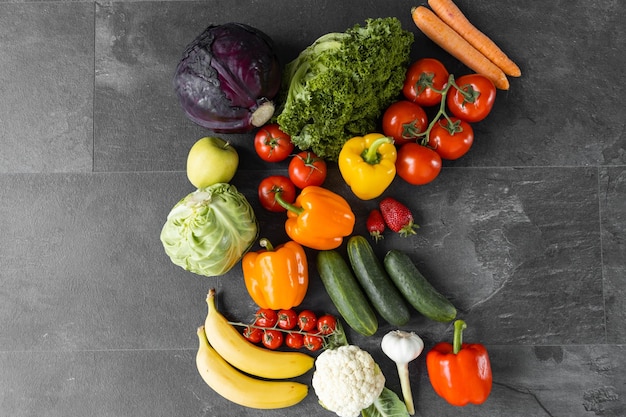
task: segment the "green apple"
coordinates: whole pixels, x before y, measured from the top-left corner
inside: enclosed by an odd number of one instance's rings
[[[214,137],[205,137],[198,140],[192,147],[189,152],[187,160],[187,176],[190,182],[197,188],[204,188],[217,183],[228,183],[234,176],[238,167],[239,157],[236,149],[227,142],[220,138]]]

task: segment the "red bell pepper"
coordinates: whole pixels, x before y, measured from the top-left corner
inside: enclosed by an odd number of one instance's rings
[[[428,353],[426,357],[427,370],[431,384],[436,393],[452,405],[459,406],[464,406],[469,403],[478,404],[485,402],[491,391],[492,385],[492,374],[490,362],[486,348],[480,344],[470,344],[462,343],[462,332],[467,326],[463,320],[456,320],[454,324],[454,335],[453,344],[442,342],[435,345]]]

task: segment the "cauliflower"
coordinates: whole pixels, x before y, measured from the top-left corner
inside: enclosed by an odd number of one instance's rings
[[[371,405],[380,395],[384,388],[385,378],[380,369],[370,354],[354,345],[348,345],[325,351],[319,355],[315,362],[316,369],[313,375],[312,384],[321,405],[325,408],[336,413],[339,417],[357,417],[363,409]]]

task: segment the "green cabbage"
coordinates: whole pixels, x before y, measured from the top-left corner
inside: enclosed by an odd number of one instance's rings
[[[162,229],[160,237],[166,253],[173,263],[191,272],[206,276],[216,276],[223,275],[239,262],[258,237],[258,224],[253,209],[245,197],[231,184],[219,183],[209,187],[196,190],[185,197],[172,208]]]

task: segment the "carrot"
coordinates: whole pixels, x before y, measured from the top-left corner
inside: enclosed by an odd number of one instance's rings
[[[469,43],[460,35],[444,22],[429,9],[424,6],[418,6],[413,8],[411,12],[413,21],[420,30],[429,38],[453,56],[458,59],[470,69],[491,79],[497,88],[503,90],[508,90],[509,86],[509,82],[504,72]]]
[[[495,42],[473,25],[452,0],[428,0],[428,3],[432,9],[440,18],[489,59],[502,69],[504,73],[510,76],[517,77],[521,76],[521,70],[495,43]]]

